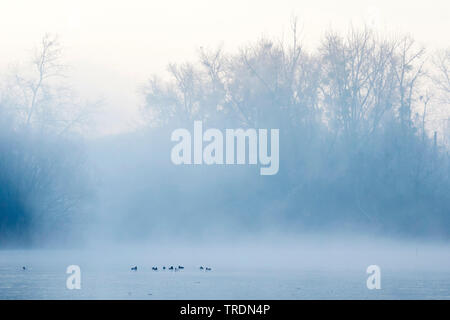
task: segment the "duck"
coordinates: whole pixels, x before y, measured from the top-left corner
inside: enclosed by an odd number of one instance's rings
[[[211,271],[212,269],[208,267],[206,267],[206,271]]]
[[[163,270],[166,270],[166,268],[167,267],[163,266]]]
[[[201,265],[199,269],[201,270],[204,270],[204,267],[202,266]]]
[[[179,265],[178,268],[178,269],[183,270],[184,268],[184,267]]]
[[[133,271],[137,271],[137,266],[135,266],[130,269]]]
[[[26,267],[24,266],[23,265],[22,270],[26,270]]]
[[[153,272],[154,271],[157,271],[159,269],[156,267],[152,267]]]
[[[174,270],[174,268],[175,267],[171,266],[170,265],[169,270]]]

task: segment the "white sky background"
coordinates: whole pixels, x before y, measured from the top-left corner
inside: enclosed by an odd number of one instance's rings
[[[142,98],[138,94],[138,89],[153,73],[164,74],[168,62],[181,62],[195,59],[198,47],[213,48],[221,44],[229,52],[264,35],[272,37],[280,36],[289,32],[290,17],[297,14],[303,27],[303,39],[307,47],[314,48],[325,31],[331,27],[346,31],[350,22],[357,25],[368,19],[384,32],[393,33],[408,33],[431,49],[450,47],[449,35],[450,27],[450,0],[377,0],[312,0],[308,1],[278,0],[265,1],[224,0],[220,1],[208,0],[189,1],[167,0],[152,1],[128,0],[124,1],[90,0],[67,1],[55,0],[0,0],[0,73],[11,63],[26,62],[32,51],[46,32],[58,34],[63,45],[65,59],[71,67],[70,76],[80,96],[92,99],[102,98],[106,109],[101,116],[101,133],[114,133],[126,130],[133,126],[138,115],[137,110]]]

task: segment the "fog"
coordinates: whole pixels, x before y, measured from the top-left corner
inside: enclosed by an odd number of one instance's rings
[[[333,271],[351,270],[364,275],[368,265],[377,264],[386,269],[398,272],[425,271],[447,271],[450,264],[447,244],[430,244],[414,241],[391,240],[368,236],[346,236],[333,234],[321,235],[285,236],[281,235],[265,234],[264,237],[256,236],[249,236],[236,240],[218,243],[217,239],[202,242],[194,241],[161,241],[154,244],[149,243],[143,244],[106,246],[98,244],[87,250],[20,250],[14,263],[27,266],[43,266],[54,263],[62,264],[69,262],[107,271],[108,266],[119,266],[124,271],[128,271],[130,266],[136,265],[145,270],[149,270],[151,266],[177,266],[181,264],[189,271],[196,271],[201,266],[211,266],[216,271],[277,271],[284,272],[304,270]],[[5,250],[5,255],[10,251]]]
[[[136,243],[171,239],[204,241],[213,238],[226,239],[264,233],[301,235],[339,231],[343,234],[371,234],[396,238],[447,240],[449,233],[449,185],[448,130],[445,111],[448,106],[448,51],[430,52],[408,35],[394,37],[386,36],[370,27],[350,27],[345,33],[331,30],[323,37],[317,49],[311,52],[301,42],[298,19],[290,18],[290,33],[280,38],[261,38],[236,51],[227,52],[221,47],[199,50],[197,59],[181,64],[170,64],[165,75],[148,75],[149,80],[135,90],[143,105],[139,108],[140,122],[132,132],[98,136],[90,128],[97,124],[95,119],[109,112],[102,101],[89,100],[79,95],[66,80],[67,68],[61,54],[63,48],[57,36],[47,34],[33,54],[28,68],[17,69],[15,74],[5,73],[2,94],[2,161],[3,201],[2,240],[7,245],[83,246],[99,242]],[[212,130],[223,132],[237,128],[279,130],[278,168],[269,176],[261,175],[261,165],[250,163],[250,139],[243,140],[247,149],[240,165],[222,164],[226,158],[215,160],[217,164],[175,164],[172,153],[177,143],[172,136],[174,130],[182,128],[193,135],[188,144],[195,146],[194,121],[203,121],[203,132],[198,133],[204,147],[209,144],[202,133]],[[439,120],[430,119],[430,110],[438,110]]]
[[[209,266],[216,272],[208,286],[218,281],[218,291],[194,291],[192,297],[224,297],[243,288],[227,287],[227,277],[252,284],[274,275],[274,283],[265,281],[263,293],[255,285],[238,297],[332,298],[334,281],[347,281],[348,287],[336,297],[355,298],[361,293],[353,287],[365,279],[368,265],[379,265],[392,281],[378,298],[422,297],[448,298],[450,257],[448,249],[450,232],[450,124],[449,43],[438,32],[445,6],[426,17],[427,27],[418,29],[412,21],[422,9],[417,3],[410,4],[408,20],[383,1],[375,7],[351,3],[338,8],[320,0],[308,11],[295,15],[296,6],[282,2],[267,25],[263,25],[273,6],[263,3],[257,12],[249,4],[234,13],[235,3],[219,14],[194,22],[176,10],[172,13],[166,5],[150,6],[135,2],[126,7],[122,23],[115,21],[125,7],[116,3],[109,8],[111,14],[98,15],[100,8],[73,7],[49,2],[44,6],[62,14],[58,19],[43,17],[36,30],[30,31],[25,22],[9,36],[0,67],[0,279],[11,289],[24,281],[31,287],[48,280],[51,299],[65,296],[57,286],[59,276],[46,274],[71,264],[83,266],[92,281],[109,265],[108,280],[136,265],[148,276],[151,266],[186,266],[181,283],[200,283],[199,266]],[[124,298],[138,280],[127,275],[119,292],[104,285],[77,298]],[[161,277],[159,298],[189,298],[189,285],[177,296]],[[0,293],[0,298],[37,298],[29,293],[8,290]],[[23,265],[24,270],[36,270],[36,278],[8,277]],[[299,293],[296,284],[289,284],[295,278],[315,280]],[[404,289],[404,281],[419,281],[417,287]],[[199,11],[200,1],[191,8],[181,7],[192,13]],[[279,281],[287,288],[270,291]],[[221,20],[213,30],[203,27]],[[38,18],[29,11],[29,24]],[[147,298],[144,290],[135,297]],[[15,26],[9,17],[3,23]],[[18,9],[11,5],[11,17]],[[168,16],[179,23],[168,23]]]

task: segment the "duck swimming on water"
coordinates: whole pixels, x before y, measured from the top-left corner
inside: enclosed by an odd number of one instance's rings
[[[137,266],[135,266],[130,269],[133,271],[137,271]]]

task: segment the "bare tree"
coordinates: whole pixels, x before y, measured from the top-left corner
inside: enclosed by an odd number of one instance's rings
[[[417,45],[413,38],[409,36],[404,36],[396,41],[394,54],[392,57],[392,66],[396,76],[399,95],[398,109],[400,120],[404,128],[410,128],[412,123],[412,112],[414,103],[418,96],[418,89],[419,81],[426,75],[424,70],[425,58],[425,48]]]
[[[442,94],[442,102],[446,104],[450,104],[450,49],[446,49],[437,53],[433,58],[433,65],[435,68],[436,72],[432,75],[432,79],[437,88]]]
[[[42,38],[41,48],[37,52],[33,61],[34,66],[37,74],[37,79],[29,80],[27,82],[32,94],[26,121],[27,125],[29,125],[36,108],[36,105],[40,103],[40,98],[45,99],[48,94],[48,82],[51,78],[64,76],[62,72],[64,68],[60,61],[61,55],[61,49],[57,37],[47,34]]]
[[[40,45],[35,51],[31,64],[31,68],[25,68],[14,70],[13,74],[9,79],[7,87],[3,92],[3,99],[10,108],[10,113],[18,123],[30,128],[38,128],[55,132],[60,135],[82,127],[90,121],[100,106],[100,102],[82,102],[66,82],[68,66],[63,63],[62,48],[57,36],[46,34],[42,39]]]
[[[321,88],[323,104],[328,113],[329,124],[335,129],[342,130],[342,133],[350,139],[357,137],[365,138],[373,133],[377,129],[384,114],[392,109],[395,89],[393,73],[390,64],[393,53],[393,45],[387,41],[377,38],[373,31],[367,28],[360,31],[352,28],[346,38],[332,32],[327,35],[321,47],[321,59],[323,71],[323,76],[321,82]]]

